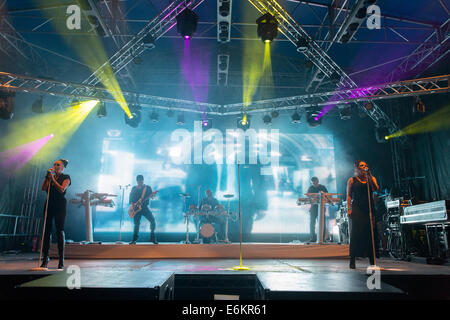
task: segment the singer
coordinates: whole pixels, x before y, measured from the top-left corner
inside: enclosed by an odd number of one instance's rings
[[[372,212],[372,223],[375,221],[374,215],[375,211],[374,208],[373,193],[379,189],[376,179],[372,175],[366,162],[359,160],[354,163],[355,177],[349,178],[347,185],[347,202],[350,233],[350,268],[355,270],[355,257],[369,257],[370,264],[374,266],[374,260],[370,222],[369,199]],[[371,198],[370,200],[368,196],[367,183],[369,183],[369,191]],[[375,229],[373,234],[376,234]]]
[[[48,192],[47,218],[45,222],[45,229],[43,245],[43,259],[41,267],[46,269],[49,260],[48,257],[53,220],[55,220],[56,231],[57,237],[59,258],[58,269],[64,269],[64,246],[65,242],[64,227],[66,212],[66,200],[65,196],[66,190],[71,184],[71,180],[69,175],[63,174],[64,169],[67,168],[68,160],[64,159],[56,160],[53,167],[48,170],[45,178],[42,184],[42,190]]]

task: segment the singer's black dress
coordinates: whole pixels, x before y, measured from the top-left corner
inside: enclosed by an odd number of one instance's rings
[[[64,232],[64,225],[66,214],[67,201],[65,197],[66,191],[62,193],[52,184],[50,187],[50,191],[48,199],[47,219],[46,222],[44,238],[43,249],[43,254],[46,258],[48,255],[50,243],[50,236],[52,231],[53,219],[55,222],[56,232],[58,244],[58,251],[61,258],[64,252],[64,243],[65,239]],[[70,176],[65,174],[61,174],[56,180],[58,184],[62,185],[64,180],[68,179],[70,180]],[[44,214],[45,212],[45,205],[44,207]],[[69,185],[72,183],[69,181]]]
[[[372,238],[370,226],[370,217],[367,184],[365,183],[361,183],[356,177],[352,177],[353,181],[351,188],[351,195],[352,203],[351,205],[352,213],[349,220],[350,224],[350,256],[357,257],[366,257],[373,258]],[[375,217],[375,213],[373,199],[371,199],[372,216],[373,220]],[[370,187],[370,195],[373,191],[371,185]],[[374,225],[374,235],[376,235],[376,230]]]

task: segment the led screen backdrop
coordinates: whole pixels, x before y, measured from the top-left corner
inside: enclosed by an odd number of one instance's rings
[[[197,132],[190,132],[184,129],[179,129],[172,132],[140,132],[124,133],[117,131],[109,131],[103,142],[101,173],[98,178],[98,191],[117,194],[114,208],[97,207],[94,216],[94,232],[118,232],[123,203],[123,217],[122,232],[132,232],[133,222],[128,216],[129,194],[132,186],[136,184],[135,177],[139,174],[143,174],[146,184],[150,185],[153,191],[158,190],[158,196],[150,205],[157,224],[156,232],[186,232],[184,212],[191,204],[197,205],[205,195],[206,189],[211,189],[217,200],[233,213],[229,221],[231,233],[238,232],[238,159],[240,164],[240,187],[243,233],[309,233],[309,205],[297,206],[296,201],[298,197],[305,197],[312,176],[317,176],[330,192],[336,192],[333,135],[315,134],[284,134],[275,130],[228,130],[224,132],[214,129],[203,131],[196,126]],[[141,220],[141,230],[148,232],[149,226],[145,218]],[[225,194],[235,195],[228,204]],[[195,227],[191,224],[190,231],[194,233]],[[186,198],[182,197],[182,193],[190,195]]]

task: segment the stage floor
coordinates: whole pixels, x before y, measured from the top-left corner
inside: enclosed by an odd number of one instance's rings
[[[38,265],[38,254],[20,254],[18,255],[2,255],[0,265],[0,283],[4,286],[10,283],[10,288],[3,293],[3,298],[18,290],[13,288],[19,284],[26,288],[37,290],[47,290],[44,296],[49,297],[67,293],[74,295],[79,291],[51,291],[56,289],[63,290],[70,273],[67,272],[69,266],[76,266],[80,268],[82,277],[83,297],[99,297],[98,291],[88,292],[93,289],[102,290],[107,298],[118,299],[126,290],[128,298],[139,299],[160,298],[158,290],[165,284],[164,279],[172,278],[172,285],[178,288],[175,292],[183,299],[192,298],[189,294],[194,291],[196,299],[211,300],[207,288],[200,289],[195,286],[214,283],[248,283],[249,280],[236,280],[236,277],[253,276],[264,287],[262,291],[265,299],[271,300],[282,299],[381,299],[389,299],[393,297],[430,298],[450,299],[448,289],[450,274],[450,267],[392,260],[385,258],[377,260],[377,265],[382,268],[381,272],[382,290],[374,291],[368,290],[366,286],[368,259],[357,259],[357,269],[351,270],[348,266],[348,259],[338,258],[316,259],[243,259],[243,265],[249,267],[249,271],[236,271],[232,268],[239,265],[239,259],[65,259],[66,272],[56,271],[57,259],[50,260],[48,271],[41,272],[29,271]],[[239,292],[243,296],[251,293],[253,289],[221,288],[220,292],[231,293]],[[205,296],[198,295],[204,291]],[[253,295],[246,298],[252,300]],[[224,280],[227,276],[232,278]]]

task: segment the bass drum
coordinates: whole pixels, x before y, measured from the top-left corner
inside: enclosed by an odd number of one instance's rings
[[[200,228],[200,234],[205,238],[209,238],[213,236],[215,232],[214,226],[213,225],[209,223],[204,223]]]

